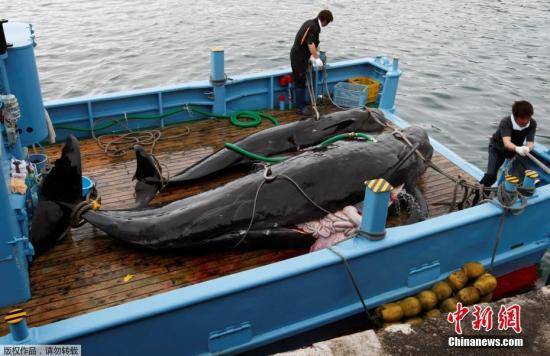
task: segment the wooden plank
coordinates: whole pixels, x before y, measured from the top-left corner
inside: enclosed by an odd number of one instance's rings
[[[33,297],[29,302],[20,304],[31,314],[29,321],[32,326],[57,320],[110,306],[222,275],[291,257],[306,252],[305,249],[266,250],[252,251],[214,251],[207,255],[192,256],[179,254],[144,251],[127,246],[90,227],[72,230],[72,236],[66,238],[47,253],[36,258],[30,269]],[[131,179],[135,170],[133,151],[122,158],[113,158],[102,155],[100,149],[93,140],[81,142],[82,161],[84,174],[94,178],[103,198],[102,207],[113,208],[133,205],[133,183]],[[191,136],[183,140],[160,142],[155,149],[160,160],[170,162],[170,173],[174,174],[220,148],[225,140],[235,140],[270,126],[266,123],[255,129],[238,129],[223,122],[204,121],[195,124]],[[233,178],[229,176],[211,181],[200,189],[186,190],[184,186],[182,192],[167,192],[160,195],[160,202],[195,193],[223,183]],[[61,145],[54,145],[46,148],[51,161],[59,156]],[[135,275],[130,283],[121,282],[126,274]],[[287,115],[280,121],[288,122],[298,118]],[[3,324],[0,328],[0,335],[8,331]],[[179,131],[173,129],[170,134]]]
[[[34,298],[18,306],[25,308],[30,314],[29,323],[34,326],[105,308],[238,271],[270,263],[305,253],[308,249],[292,249],[241,251],[237,250],[190,254],[179,252],[164,253],[157,251],[146,251],[128,246],[107,236],[88,224],[78,229],[73,229],[70,235],[49,251],[35,260],[29,270]],[[225,141],[234,141],[271,126],[270,122],[264,123],[257,128],[239,129],[222,120],[209,120],[190,123],[183,126],[176,126],[165,131],[164,135],[175,135],[186,132],[186,126],[191,129],[190,134],[182,139],[158,142],[155,151],[160,162],[168,162],[171,176],[222,147]],[[128,207],[133,205],[134,184],[131,180],[135,170],[135,158],[133,152],[129,152],[123,157],[107,157],[94,140],[83,140],[81,145],[83,172],[95,180],[102,197],[102,208],[109,209]],[[429,168],[419,180],[419,185],[425,194],[433,217],[444,214],[449,210],[447,206],[434,206],[435,202],[451,199],[454,182]],[[199,184],[183,186],[163,192],[155,198],[154,203],[163,203],[183,198],[220,185],[245,173],[236,171]],[[475,181],[439,154],[435,153],[431,161],[455,177],[460,173],[469,180]],[[62,145],[51,145],[45,149],[52,163],[59,155]],[[298,120],[297,115],[275,112],[282,123]],[[124,284],[123,279],[128,273],[134,276],[130,282]],[[0,327],[0,335],[5,334],[7,330],[5,324]],[[0,308],[0,315],[7,311]]]

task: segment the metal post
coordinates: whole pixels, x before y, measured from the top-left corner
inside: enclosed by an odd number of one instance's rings
[[[394,58],[391,70],[386,73],[385,80],[383,84],[383,88],[379,106],[380,109],[385,109],[393,113],[395,112],[395,99],[397,91],[398,84],[401,73],[398,67],[399,63],[399,58]]]
[[[1,83],[0,94],[7,94],[11,94],[11,91],[8,79],[6,67],[5,62],[5,58],[7,57],[7,53],[3,54],[0,54],[0,77]],[[2,90],[3,88],[3,93],[2,92],[1,88]]]
[[[366,187],[364,203],[362,215],[361,229],[360,234],[374,241],[383,239],[385,235],[385,226],[386,222],[389,197],[393,188],[385,179],[380,178],[378,179],[370,180],[365,182]]]
[[[214,97],[214,101],[213,112],[219,114],[226,114],[226,90],[225,85],[226,81],[226,77],[224,69],[224,49],[221,47],[216,47],[211,49],[211,74],[210,81],[213,87]]]
[[[539,173],[533,170],[526,170],[525,172],[525,176],[524,178],[522,187],[528,189],[535,188],[536,181],[539,177]]]
[[[398,57],[394,57],[393,59],[392,68],[393,72],[397,72],[398,71],[399,59]]]
[[[518,185],[520,181],[519,178],[516,177],[512,175],[506,175],[505,178],[504,185],[506,190],[512,192],[516,191],[517,189],[517,185]]]
[[[28,327],[26,321],[26,316],[27,316],[26,312],[21,309],[14,309],[6,314],[5,319],[9,326],[10,332],[13,340],[17,342],[23,341],[29,337],[29,332]]]

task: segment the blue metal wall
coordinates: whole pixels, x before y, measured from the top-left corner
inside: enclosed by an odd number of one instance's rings
[[[9,188],[11,156],[4,144],[3,138],[4,132],[3,126],[0,125],[0,223],[1,230],[0,233],[0,274],[2,286],[0,294],[0,307],[15,304],[29,299],[31,295],[29,281],[27,255],[33,254],[28,244],[28,223],[25,206],[25,195],[13,194],[9,193]]]
[[[279,78],[291,72],[287,69],[244,76],[236,76],[227,80],[223,86],[223,91],[218,90],[220,87],[207,81],[196,82],[184,85],[133,91],[90,97],[51,101],[46,103],[46,108],[55,126],[58,140],[63,140],[70,132],[81,138],[90,137],[89,129],[96,123],[97,128],[108,122],[109,117],[124,121],[124,115],[141,114],[159,115],[189,105],[208,111],[225,111],[229,113],[245,109],[249,110],[272,109],[278,106],[278,95],[287,93],[286,88],[279,86]],[[382,108],[393,109],[400,71],[391,72],[391,76],[386,74],[391,68],[389,62],[383,63],[374,59],[360,59],[329,64],[327,68],[329,87],[331,91],[336,83],[353,76],[372,76],[390,89],[383,91],[380,101]],[[197,115],[184,111],[160,120],[133,120],[128,123],[131,128],[136,129],[154,126],[162,126],[168,123],[183,122],[201,118]],[[97,133],[108,133],[121,130],[116,126]],[[75,127],[82,131],[58,128],[60,126]],[[317,91],[322,91],[320,80],[317,84]],[[219,76],[220,70],[212,70],[214,75]],[[224,95],[222,99],[223,103],[217,103],[220,95]],[[221,62],[213,59],[213,64]]]
[[[20,136],[22,145],[25,146],[40,142],[46,138],[48,134],[37,67],[34,52],[34,46],[36,46],[31,25],[23,23],[13,23],[9,22],[4,25],[5,29],[7,43],[11,42],[14,45],[7,50],[7,55],[4,60],[5,64],[5,71],[0,69],[0,82],[6,82],[4,76],[6,76],[9,84],[5,94],[14,94],[17,98],[21,112],[21,118],[18,125],[21,130]]]

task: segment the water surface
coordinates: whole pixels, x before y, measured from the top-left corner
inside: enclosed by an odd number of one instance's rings
[[[471,162],[485,168],[487,142],[499,119],[509,113],[513,100],[526,99],[533,103],[541,134],[550,137],[550,0],[517,1],[451,0],[292,1],[288,0],[270,1],[233,0],[215,1],[164,0],[160,1],[82,0],[8,0],[2,4],[3,16],[12,21],[26,21],[34,24],[38,43],[36,50],[43,92],[46,100],[182,83],[186,81],[207,79],[209,72],[209,48],[220,45],[226,49],[226,71],[230,75],[287,67],[289,51],[295,32],[304,20],[314,17],[320,9],[329,8],[336,20],[321,32],[321,46],[328,54],[330,60],[349,59],[384,54],[400,57],[403,73],[397,99],[397,109],[400,116],[429,130],[432,135]],[[539,136],[536,140],[550,145],[550,139]]]

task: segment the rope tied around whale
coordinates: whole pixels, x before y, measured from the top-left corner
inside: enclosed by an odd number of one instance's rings
[[[333,215],[332,213],[319,205],[309,197],[297,183],[291,178],[286,175],[281,174],[273,176],[269,164],[264,165],[263,180],[258,187],[255,194],[250,222],[242,237],[234,246],[234,248],[240,245],[244,240],[252,227],[256,211],[257,200],[258,200],[260,191],[264,184],[272,181],[279,177],[285,179],[293,184],[297,189],[309,202],[320,210],[329,215]],[[318,147],[325,148],[337,141],[342,140],[347,138],[364,140],[368,142],[377,142],[376,140],[368,135],[361,133],[338,134],[322,142]],[[225,145],[229,148],[250,158],[262,160],[263,159],[275,159],[275,162],[270,162],[267,160],[268,163],[278,163],[287,157],[266,157],[254,154],[233,144],[227,143]],[[419,145],[418,143],[413,145],[411,150],[390,169],[392,173],[400,167],[414,152],[418,152],[417,149]],[[335,215],[337,219],[342,219]]]
[[[468,182],[458,174],[458,177],[454,177],[443,170],[435,164],[423,156],[416,147],[415,152],[428,166],[449,179],[455,183],[455,187],[453,191],[453,199],[450,205],[450,212],[452,212],[457,205],[460,209],[467,207],[470,198],[478,191],[483,195],[489,191],[489,195],[477,203],[490,202],[502,207],[506,211],[510,211],[515,215],[520,214],[524,209],[527,203],[524,195],[530,195],[535,190],[532,188],[521,188],[514,192],[510,192],[505,189],[503,183],[496,187],[486,187],[479,183],[473,184]],[[412,149],[414,146],[402,131],[392,126],[395,136],[403,139]],[[464,190],[463,198],[460,203],[456,204],[459,186]],[[514,209],[513,205],[520,198],[520,206]],[[523,191],[523,194],[519,191]]]
[[[453,197],[451,203],[442,203],[451,205],[449,212],[453,211],[457,208],[462,209],[468,207],[469,200],[476,194],[476,190],[484,198],[498,197],[497,194],[498,187],[486,187],[479,183],[471,183],[462,178],[460,174],[456,177],[446,172],[430,160],[429,160],[419,151],[418,146],[413,145],[404,132],[397,127],[387,122],[380,121],[374,114],[370,116],[381,125],[392,130],[393,135],[404,142],[415,151],[416,155],[429,167],[450,180],[456,184],[453,190]],[[463,196],[459,203],[457,204],[459,189],[463,189]],[[490,195],[485,196],[486,192]],[[441,205],[436,203],[435,205]]]
[[[263,179],[256,191],[253,203],[251,219],[248,226],[240,240],[232,247],[235,248],[239,246],[245,239],[252,227],[254,220],[258,198],[262,187],[267,184],[279,178],[285,179],[294,185],[304,198],[308,200],[315,207],[327,214],[332,215],[332,213],[318,204],[300,187],[298,183],[288,176],[283,174],[273,175],[273,174],[269,165],[264,165],[264,171],[263,175],[264,181]],[[377,321],[372,317],[370,313],[353,274],[346,257],[338,252],[331,245],[327,248],[340,258],[344,266],[360,302],[368,321],[373,324],[377,325]],[[351,236],[346,239],[338,242],[337,244],[349,239],[354,236]],[[336,218],[343,220],[343,219],[334,214]]]
[[[82,217],[83,214],[91,210],[96,211],[100,209],[101,205],[101,198],[95,186],[93,187],[86,197],[85,200],[80,202],[73,206],[71,212],[69,220],[71,228],[77,228],[82,226],[87,222]]]
[[[531,196],[534,192],[535,188],[522,188],[518,187],[516,190],[512,191],[507,190],[503,182],[496,187],[486,187],[482,184],[472,184],[461,178],[460,174],[456,178],[441,169],[430,160],[427,160],[416,147],[415,152],[428,166],[449,179],[455,183],[455,187],[453,191],[453,199],[451,203],[450,212],[452,212],[456,204],[457,195],[459,187],[464,188],[464,194],[461,202],[458,204],[459,208],[465,207],[471,196],[475,194],[477,190],[482,197],[478,204],[489,202],[501,208],[502,212],[499,219],[499,223],[493,247],[489,269],[490,273],[493,270],[497,251],[501,240],[504,227],[505,218],[507,214],[518,215],[522,213],[527,205],[527,201],[526,196]],[[393,130],[393,134],[397,137],[402,138],[410,147],[414,147],[403,132],[389,123],[382,123],[376,117],[372,117],[381,124]],[[506,171],[507,174],[517,156],[514,156],[509,162]],[[486,192],[490,192],[488,196],[484,196]]]

